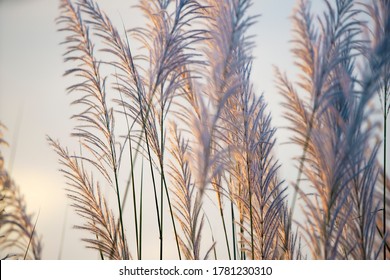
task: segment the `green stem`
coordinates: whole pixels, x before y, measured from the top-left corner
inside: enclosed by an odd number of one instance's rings
[[[233,252],[234,260],[237,260],[236,249],[236,240],[235,223],[234,206],[232,199],[231,202],[231,208],[232,224],[232,228],[233,248]]]
[[[161,235],[160,244],[160,260],[164,259],[163,258],[163,220],[164,212],[163,214],[164,204],[163,206],[164,198],[163,173],[164,159],[164,126],[163,115],[164,111],[163,96],[163,84],[161,84],[161,107],[160,128],[160,149],[161,157],[160,161],[161,169],[160,193],[161,197],[160,198],[160,212],[161,230],[160,237]]]
[[[122,209],[120,193],[118,177],[117,168],[117,164],[115,152],[115,144],[113,138],[113,131],[111,130],[110,121],[109,115],[106,106],[105,99],[102,103],[104,109],[105,117],[105,123],[107,131],[109,134],[110,153],[111,157],[113,172],[114,172],[115,186],[117,196],[117,200],[120,219],[120,224],[122,239],[123,247],[126,248],[125,245],[124,225],[123,222],[123,213]]]
[[[131,130],[128,118],[126,112],[122,95],[122,92],[119,90],[121,100],[124,114],[125,116],[128,133],[129,152],[130,160],[130,170],[131,168],[130,176],[130,180],[132,184],[133,198],[133,202],[134,220],[136,240],[137,254],[139,260],[140,258],[139,237],[138,229],[137,212],[136,195],[136,191],[134,177],[134,165],[135,165],[133,161],[133,152],[131,140]],[[126,187],[126,189],[123,202],[123,209],[125,206],[125,201],[129,187],[129,182]],[[119,84],[118,79],[117,80],[117,84]]]
[[[158,203],[156,187],[155,179],[151,154],[149,142],[149,136],[147,130],[147,121],[151,106],[149,101],[147,104],[148,108],[145,117],[144,112],[142,94],[142,87],[138,78],[136,70],[130,49],[128,49],[130,69],[129,69],[132,74],[133,79],[137,89],[137,94],[142,124],[142,128],[145,135],[145,140],[147,148],[148,159],[152,178],[152,182],[153,186],[156,211],[159,231],[161,231],[161,225],[160,221]],[[128,38],[126,37],[128,46],[129,45]]]
[[[231,255],[229,243],[228,238],[226,225],[224,217],[223,209],[221,203],[220,204],[220,208],[219,206],[220,211],[220,215],[222,220],[224,232],[226,245],[227,247],[228,252],[229,260],[231,260]],[[220,201],[220,198],[219,199]]]
[[[139,237],[138,225],[137,216],[137,212],[136,195],[136,191],[134,179],[134,167],[133,162],[132,147],[130,137],[129,140],[130,157],[131,169],[131,178],[132,182],[133,198],[134,219],[134,220],[136,236],[137,251],[138,259],[140,259]]]
[[[244,230],[243,223],[244,221],[242,215],[240,215],[240,226],[241,242],[241,260],[246,260],[246,255],[244,249],[244,240],[243,242]]]
[[[146,143],[147,147],[148,158],[151,174],[154,193],[155,204],[158,223],[158,226],[160,234],[160,239],[161,237],[161,227],[162,227],[159,214],[160,212],[158,205],[157,193],[156,186],[155,178],[154,174],[153,165],[152,161],[150,148],[149,143],[148,133],[146,132],[146,128],[144,128],[145,130]]]
[[[386,187],[387,182],[386,165],[386,159],[387,145],[386,141],[387,131],[387,116],[386,112],[387,106],[387,100],[386,95],[387,91],[387,87],[385,87],[384,106],[384,153],[383,157],[384,162],[383,179],[384,180],[383,185],[383,235],[385,240],[386,238],[386,229],[387,231],[386,222],[386,193],[387,185]],[[383,246],[383,250],[384,260],[388,259],[387,258],[387,250],[385,246]]]
[[[139,255],[139,260],[143,259],[142,258],[142,219],[143,201],[143,186],[144,168],[144,160],[142,157],[141,175],[140,195],[140,208],[139,227],[139,250],[140,248]]]
[[[125,248],[125,237],[124,233],[123,216],[120,195],[118,179],[118,177],[116,168],[114,168],[115,185],[116,187],[117,199],[119,211],[120,219],[120,223],[122,238],[122,240],[124,248]]]

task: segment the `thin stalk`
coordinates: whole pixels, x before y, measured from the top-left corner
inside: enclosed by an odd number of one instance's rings
[[[246,164],[248,183],[249,199],[250,221],[250,225],[251,245],[251,249],[252,261],[254,258],[254,245],[253,226],[253,218],[252,199],[252,190],[250,174],[250,162],[248,154],[248,150],[247,148],[246,159]],[[246,138],[246,128],[245,130],[245,140]]]
[[[232,224],[232,231],[233,253],[234,260],[237,260],[236,247],[236,240],[235,223],[234,206],[232,199],[231,201],[231,208]]]
[[[240,260],[245,260],[246,258],[245,254],[243,237],[244,235],[244,230],[243,226],[244,220],[244,212],[242,204],[243,203],[239,200],[238,199],[237,205],[239,213],[240,234],[240,243],[239,241],[240,246],[238,250],[240,253]],[[241,184],[239,186],[239,197],[243,197],[243,192],[242,194],[243,188]],[[237,245],[238,247],[238,244]]]
[[[217,260],[218,258],[217,259],[217,254],[215,246],[213,246],[214,259]],[[212,241],[214,245],[216,243],[213,234],[212,236]]]
[[[293,215],[295,208],[296,201],[299,188],[299,184],[302,179],[304,163],[306,158],[306,155],[309,144],[310,137],[313,125],[315,112],[315,109],[314,109],[310,120],[305,139],[303,151],[302,155],[300,159],[298,173],[296,182],[294,185],[294,195],[293,195],[291,211],[290,212],[289,223],[291,223],[291,219]]]
[[[248,181],[249,193],[249,198],[250,216],[250,225],[251,243],[251,250],[252,260],[254,260],[254,244],[253,227],[253,217],[252,200],[252,191],[251,187],[250,180]],[[249,166],[247,166],[247,171],[249,175]]]
[[[223,210],[221,193],[220,189],[221,187],[215,180],[214,178],[212,184],[216,192],[216,196],[217,198],[220,215],[223,226],[224,233],[226,246],[227,248],[229,260],[231,260],[231,255],[228,237],[227,232],[226,224],[225,222],[225,218]]]
[[[148,117],[150,109],[150,103],[148,103],[148,109],[146,117],[145,118],[144,111],[144,110],[142,106],[143,103],[141,94],[142,90],[141,87],[140,82],[137,75],[136,70],[133,59],[130,48],[129,50],[128,48],[128,61],[130,64],[130,70],[133,74],[132,76],[137,89],[137,93],[138,101],[140,107],[140,111],[143,131],[145,134],[145,140],[147,148],[148,159],[152,178],[152,181],[154,193],[155,203],[157,215],[158,225],[159,231],[161,231],[161,226],[159,214],[158,200],[157,197],[156,185],[153,166],[152,159],[149,142],[149,136],[146,127],[146,121]],[[129,41],[127,36],[126,37],[128,47],[129,45]]]
[[[156,183],[155,179],[153,166],[150,148],[148,134],[146,130],[146,123],[145,118],[143,112],[143,108],[139,108],[141,109],[141,116],[143,124],[143,128],[145,133],[145,137],[147,149],[149,165],[152,178],[152,181],[154,193],[155,205],[157,213],[158,226],[160,234],[160,239],[161,237],[161,227],[162,227],[159,214],[160,212],[158,204],[157,192],[156,187]],[[141,102],[143,101],[138,101]],[[148,112],[150,111],[149,109]]]
[[[129,152],[130,162],[130,168],[131,170],[130,175],[131,185],[132,183],[133,201],[134,221],[135,229],[137,253],[138,258],[138,260],[140,255],[139,242],[139,238],[138,227],[137,214],[136,193],[135,183],[134,176],[134,171],[133,152],[131,140],[131,130],[130,126],[126,112],[121,91],[119,90],[121,100],[124,114],[125,116],[128,133]],[[123,209],[125,205],[125,198],[127,197],[128,185],[127,185],[123,203]],[[118,84],[118,79],[117,82]]]
[[[264,208],[263,199],[261,199],[260,206],[260,236],[261,240],[260,244],[261,244],[260,248],[261,252],[261,260],[264,260],[264,240],[265,236],[264,225]],[[263,175],[261,175],[261,177],[259,189],[262,190],[264,189],[263,184]],[[265,168],[263,165],[263,161],[264,157],[262,156],[261,157],[260,163],[261,165],[261,170],[264,170]],[[263,149],[263,145],[260,145],[261,153],[261,155],[265,154],[264,153]]]
[[[260,207],[260,231],[261,241],[261,260],[264,260],[265,256],[264,251],[264,242],[265,238],[264,221],[264,208],[262,204]]]
[[[160,242],[160,260],[164,259],[163,258],[163,217],[164,215],[163,210],[164,204],[163,206],[164,196],[163,176],[164,156],[164,123],[163,119],[164,107],[164,101],[162,96],[161,98],[161,107],[160,128],[160,150],[161,156],[160,161],[161,167],[161,171],[160,192],[161,198],[160,205],[160,219],[161,223]],[[161,84],[161,97],[163,94],[163,84]]]
[[[143,201],[143,188],[144,166],[144,159],[142,158],[141,174],[140,193],[140,208],[139,227],[139,249],[140,247],[139,256],[139,260],[143,259],[142,258],[142,219]]]
[[[208,218],[206,214],[205,216],[211,232],[212,243],[213,245],[214,261],[215,260],[219,259],[217,257],[217,253],[215,247],[216,242],[215,241],[213,232],[210,222],[209,218]]]
[[[120,225],[122,237],[123,247],[125,244],[125,240],[124,229],[122,208],[121,204],[121,200],[119,186],[117,170],[116,161],[114,153],[114,144],[112,140],[112,137],[110,137],[111,156],[113,161],[113,169],[114,173],[115,183],[117,198],[118,207],[119,211],[120,221]],[[109,132],[110,131],[108,123],[107,122],[108,128],[107,126]],[[107,121],[109,120],[107,119],[106,119]]]
[[[164,164],[164,147],[165,143],[164,138],[164,102],[163,93],[164,83],[161,83],[160,88],[161,86],[161,106],[160,129],[160,151],[161,155],[160,158],[161,180],[161,185],[160,192],[161,196],[160,207],[160,216],[161,214],[160,221],[161,225],[160,232],[160,261],[163,257],[163,215],[164,187],[166,194],[169,208],[173,227],[174,231],[175,237],[179,258],[181,261],[181,255],[179,241],[175,222],[174,215],[171,202],[165,177]],[[155,87],[152,92],[153,92],[152,96],[153,96],[157,87]]]
[[[133,201],[134,216],[135,222],[134,220],[136,235],[137,250],[138,260],[140,255],[139,240],[139,233],[138,229],[137,212],[136,196],[136,192],[134,178],[134,167],[133,162],[132,147],[130,137],[129,139],[130,158],[131,178],[132,183]]]
[[[241,244],[241,260],[246,260],[246,255],[244,249],[243,235],[244,235],[243,221],[243,217],[241,213],[240,218],[240,228]],[[242,214],[242,211],[241,212]]]
[[[220,215],[222,220],[224,232],[226,244],[228,252],[229,260],[231,260],[231,255],[229,243],[228,238],[226,225],[224,216],[223,209],[221,203],[220,204],[219,208],[220,210]],[[219,198],[219,202],[220,200],[220,196],[218,192],[217,194]]]
[[[386,220],[387,216],[386,215],[386,191],[387,185],[386,187],[387,182],[386,165],[386,159],[387,145],[386,141],[387,131],[387,91],[388,93],[387,83],[385,83],[384,98],[384,148],[384,152],[383,159],[384,163],[383,178],[384,178],[383,183],[383,234],[385,240],[386,238],[386,232],[387,228],[386,225]],[[384,260],[388,259],[387,258],[387,250],[385,246],[383,246],[383,250]]]
[[[247,120],[245,117],[244,122],[244,136],[245,142],[246,148],[245,146],[246,154],[246,168],[248,184],[249,197],[250,225],[251,245],[251,250],[252,260],[254,260],[254,246],[253,225],[253,219],[252,198],[252,190],[251,181],[250,166],[251,164],[249,156],[248,139],[248,130],[247,132],[248,126]],[[243,115],[246,116],[246,108],[242,107]]]
[[[157,195],[156,184],[154,175],[152,162],[151,158],[151,154],[148,137],[148,134],[145,127],[145,123],[143,122],[145,133],[147,148],[147,150],[152,177],[155,200],[155,201],[157,212],[158,223],[159,225],[160,241],[162,238],[162,224],[160,220],[160,212],[158,206],[158,200]],[[161,174],[165,188],[165,189],[167,196],[170,212],[171,217],[174,229],[178,251],[179,259],[181,260],[180,246],[179,243],[176,227],[174,220],[174,216],[173,211],[171,204],[167,186],[164,173],[164,169],[160,159]],[[157,86],[155,85],[152,91],[152,93],[149,101],[148,104],[150,104],[154,95],[156,90]],[[147,119],[151,110],[151,105],[149,105],[149,106],[146,112],[146,117]],[[145,117],[143,113],[143,110],[141,110],[141,117],[144,121]],[[159,77],[160,73],[158,73]],[[141,102],[140,99],[139,102]]]
[[[305,138],[305,141],[302,155],[300,159],[299,167],[298,172],[297,179],[294,185],[294,192],[291,205],[291,210],[289,214],[288,220],[287,235],[288,237],[290,234],[290,230],[292,226],[292,220],[295,208],[298,192],[299,188],[299,184],[302,179],[304,163],[305,162],[307,150],[309,145],[310,135],[313,127],[314,117],[314,116],[316,112],[316,106],[315,106],[311,115],[310,119],[309,124]],[[288,247],[289,239],[288,238],[286,244],[288,249]]]
[[[38,211],[38,214],[32,230],[29,240],[26,250],[24,257],[24,260],[26,260],[28,253],[31,243],[32,240],[35,233],[36,226],[38,221],[40,211],[39,213]]]

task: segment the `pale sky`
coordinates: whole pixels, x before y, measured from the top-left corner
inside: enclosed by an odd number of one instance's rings
[[[46,141],[46,134],[58,140],[72,151],[78,149],[69,136],[73,125],[69,118],[73,114],[69,106],[72,99],[66,93],[66,87],[71,85],[71,79],[61,76],[69,65],[64,65],[62,55],[64,47],[59,45],[66,35],[56,31],[55,19],[59,14],[58,1],[48,0],[2,0],[0,4],[0,119],[8,128],[5,136],[11,148],[2,148],[6,161],[6,166],[11,169],[12,175],[24,194],[30,212],[40,212],[37,229],[43,240],[43,259],[57,259],[60,249],[62,228],[65,220],[65,233],[61,258],[69,259],[97,258],[96,252],[85,249],[80,239],[84,234],[72,228],[73,224],[79,220],[68,205],[70,201],[64,196],[65,181],[59,171],[58,158]],[[289,50],[291,46],[288,42],[291,38],[291,24],[289,18],[296,0],[277,1],[273,0],[255,0],[252,9],[254,14],[262,14],[257,23],[251,30],[256,36],[257,46],[254,53],[255,58],[252,76],[257,94],[264,92],[266,100],[270,105],[268,110],[272,112],[274,125],[278,127],[285,126],[281,117],[280,97],[275,87],[272,66],[276,65],[291,75],[292,68],[291,64],[292,60]],[[110,17],[120,31],[123,21],[127,28],[143,25],[138,9],[130,7],[138,2],[134,0],[100,0],[99,5]],[[293,156],[287,145],[277,145],[278,154],[285,155],[281,158],[281,162]],[[279,142],[287,142],[286,131],[278,130],[277,137]],[[292,169],[282,167],[284,178],[291,180]],[[145,246],[158,246],[157,241],[145,242]],[[157,255],[148,255],[144,257],[157,258]]]

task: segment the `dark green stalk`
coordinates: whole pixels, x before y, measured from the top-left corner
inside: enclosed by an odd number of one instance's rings
[[[160,213],[159,211],[157,195],[156,184],[155,180],[153,167],[152,162],[150,149],[148,141],[147,132],[145,131],[146,142],[148,155],[149,159],[149,163],[151,172],[153,186],[155,203],[156,208],[157,212],[158,228],[159,226],[160,240],[161,238],[161,229],[162,227],[159,214]]]
[[[174,217],[173,211],[167,186],[165,177],[164,166],[164,147],[165,143],[164,138],[164,99],[165,98],[161,97],[161,105],[160,128],[160,159],[161,179],[160,192],[161,196],[160,207],[160,220],[161,224],[160,233],[160,260],[164,259],[163,258],[163,218],[164,212],[163,214],[164,191],[164,187],[166,193],[172,222],[174,230],[175,238],[176,243],[179,257],[181,260],[181,255],[179,242]],[[164,83],[161,83],[161,96],[163,93]],[[155,86],[152,96],[153,96],[156,88]]]
[[[243,238],[244,233],[243,222],[243,218],[241,214],[240,216],[240,226],[241,242],[241,260],[246,260],[246,255],[244,249],[243,251],[244,247]]]
[[[123,246],[125,246],[125,237],[124,232],[123,215],[122,210],[120,193],[119,186],[117,170],[117,165],[115,153],[115,145],[113,141],[111,128],[110,126],[108,112],[107,110],[105,100],[102,104],[104,108],[105,115],[105,119],[107,131],[109,134],[110,152],[112,163],[112,167],[114,172],[115,186],[116,190],[118,207],[120,219],[120,225],[122,237]]]
[[[121,204],[121,202],[119,188],[118,178],[116,166],[114,169],[115,184],[116,188],[118,206],[119,210],[120,219],[120,223],[122,238],[123,246],[125,246],[125,238],[124,231],[123,216]],[[113,157],[113,153],[112,151],[112,155]]]
[[[387,182],[386,165],[386,159],[387,145],[386,141],[387,131],[387,102],[388,86],[386,82],[385,81],[384,96],[384,132],[383,137],[384,135],[384,152],[383,159],[384,163],[383,178],[383,226],[383,235],[385,240],[386,238],[386,229],[387,231],[386,222],[386,217],[387,219],[386,212],[386,191],[387,185],[386,187]],[[387,251],[386,246],[383,246],[383,250],[384,260],[388,259],[387,258]]]
[[[158,200],[157,195],[156,184],[154,175],[150,149],[148,137],[148,134],[146,130],[146,124],[143,122],[145,133],[146,140],[147,150],[152,177],[155,200],[155,202],[157,211],[157,215],[159,227],[160,240],[162,240],[162,224],[160,220],[160,212],[158,206]],[[181,259],[180,247],[179,244],[177,232],[176,227],[174,220],[174,216],[173,211],[170,200],[168,190],[165,179],[164,170],[162,163],[160,158],[161,175],[164,183],[168,201],[170,212],[171,217],[174,229],[178,251],[179,257]],[[146,118],[148,118],[150,112],[151,106],[150,104],[157,88],[156,86],[152,89],[152,93],[150,99],[148,103],[148,108],[146,112]],[[143,113],[143,111],[141,108],[141,117],[144,121],[145,117]],[[138,95],[139,99],[141,98],[139,93]],[[160,74],[161,73],[158,73],[158,78]],[[138,101],[141,102],[141,100]],[[138,84],[137,87],[138,89]]]
[[[129,134],[129,141],[130,157],[130,161],[131,167],[130,165],[131,171],[132,190],[133,194],[133,202],[134,216],[135,222],[134,220],[136,235],[137,251],[138,259],[140,255],[139,240],[139,233],[138,228],[137,213],[136,194],[135,184],[134,177],[134,168],[133,161],[132,148],[130,136]]]
[[[160,261],[162,258],[163,235],[163,226],[162,222],[163,216],[163,210],[158,208],[158,202],[156,186],[153,169],[148,134],[146,130],[146,125],[143,120],[143,122],[145,132],[146,142],[150,168],[151,169],[153,185],[155,202],[157,212],[157,216],[159,228],[160,250]],[[158,84],[155,84],[151,92],[148,102],[148,107],[146,113],[146,119],[141,108],[141,116],[144,121],[148,119],[151,108],[151,103],[154,95],[157,89]],[[159,158],[160,165],[161,169],[161,178],[163,178],[163,163],[161,158]],[[163,196],[163,192],[161,187],[161,206],[163,206],[162,202]],[[176,229],[174,225],[174,227],[177,243],[179,249],[178,238],[177,240]],[[158,81],[160,76],[160,72],[158,72],[156,81]],[[162,109],[161,116],[161,122],[162,124],[163,113]],[[141,102],[140,95],[139,93],[139,102]],[[173,218],[173,212],[171,211],[172,220]],[[179,253],[180,256],[180,250]],[[160,126],[161,128],[161,123]]]
[[[160,163],[161,175],[161,202],[160,216],[161,214],[159,231],[160,237],[160,260],[162,260],[163,252],[163,200],[164,186],[167,197],[171,218],[174,230],[175,237],[179,258],[181,261],[181,255],[179,242],[174,217],[174,215],[169,195],[168,188],[166,182],[164,171],[164,139],[164,104],[163,91],[164,83],[161,83],[161,106],[160,129],[160,152],[161,154],[159,159]],[[152,93],[150,97],[150,103],[157,89],[158,84],[155,84],[153,88]],[[162,72],[158,72],[156,81],[158,81],[161,73]],[[148,117],[150,110],[150,105],[147,112]],[[155,196],[156,202],[157,205],[157,196]]]
[[[230,261],[231,259],[231,255],[229,243],[228,238],[227,231],[224,214],[223,211],[222,200],[220,190],[221,186],[216,182],[215,181],[211,183],[213,185],[216,192],[217,199],[220,212],[221,221],[222,221],[225,239],[225,241],[228,253],[229,259]]]
[[[160,242],[160,260],[164,259],[163,258],[163,218],[164,214],[163,211],[164,191],[163,181],[164,152],[164,123],[163,119],[164,109],[164,100],[162,96],[161,98],[161,107],[160,128],[160,150],[161,156],[160,160],[161,170],[160,193],[160,200],[161,198],[160,205],[160,219],[161,223]],[[163,94],[163,84],[161,84],[161,97]]]
[[[143,259],[142,258],[142,219],[143,201],[143,179],[144,173],[143,169],[144,159],[142,159],[141,173],[141,177],[140,194],[140,206],[139,229],[139,249],[140,247],[139,256],[139,260]]]
[[[100,102],[103,108],[104,115],[101,117],[104,117],[105,127],[107,129],[108,139],[110,150],[110,154],[112,167],[114,174],[115,187],[116,191],[118,207],[120,219],[120,225],[122,237],[123,246],[125,246],[125,238],[124,231],[123,214],[120,193],[118,177],[117,163],[115,151],[115,144],[113,140],[113,132],[111,128],[109,112],[107,108],[106,97],[105,93],[102,89],[101,85],[99,72],[92,55],[92,51],[90,51],[90,56],[93,63],[92,66],[97,83],[97,89],[101,98]]]
[[[233,248],[233,252],[234,260],[237,260],[236,249],[236,240],[235,223],[234,206],[232,199],[231,202],[231,207],[232,223],[232,230]]]
[[[149,106],[148,108],[146,118],[144,114],[143,103],[141,93],[142,91],[140,83],[137,76],[136,70],[130,49],[128,49],[128,53],[130,66],[130,71],[131,71],[133,75],[132,76],[134,81],[137,88],[137,94],[141,117],[142,125],[143,130],[145,134],[145,140],[147,148],[148,159],[152,178],[152,181],[154,193],[155,203],[157,213],[158,227],[160,232],[161,230],[161,226],[159,214],[158,200],[157,197],[156,185],[153,167],[151,154],[149,142],[149,138],[148,133],[146,128],[147,126],[147,119],[149,115],[150,110],[150,103],[146,104]],[[129,47],[129,44],[128,37],[126,36],[127,43]]]
[[[131,133],[130,135],[131,130],[130,126],[126,112],[121,91],[119,90],[121,100],[124,114],[125,116],[128,133],[129,152],[130,160],[130,168],[131,170],[130,175],[130,179],[132,184],[133,200],[134,222],[135,226],[137,254],[139,260],[140,253],[139,244],[138,222],[137,219],[137,212],[136,195],[136,191],[134,177],[134,171],[133,152],[131,141]],[[127,185],[123,203],[123,207],[124,209],[126,199],[125,198],[127,197],[128,185]],[[118,84],[118,79],[117,82]]]
[[[175,237],[178,252],[179,260],[183,259],[181,257],[181,255],[179,241],[174,218],[172,206],[170,199],[166,182],[165,176],[163,170],[163,166],[162,168],[162,174],[165,190],[167,197],[169,208],[171,216],[171,219],[173,226]]]
[[[220,214],[223,225],[224,232],[226,244],[228,252],[229,260],[231,260],[231,255],[229,243],[228,238],[226,225],[224,216],[223,209],[221,203],[220,204],[219,208],[220,210]],[[219,200],[220,202],[220,197]]]

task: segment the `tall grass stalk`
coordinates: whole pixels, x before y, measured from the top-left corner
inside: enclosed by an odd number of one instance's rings
[[[144,134],[148,160],[149,164],[152,181],[155,203],[158,227],[161,240],[161,231],[160,210],[158,204],[155,175],[149,138],[150,136],[148,129],[149,101],[145,99],[144,85],[135,65],[130,46],[129,41],[127,37],[123,40],[116,29],[112,24],[110,20],[99,8],[94,2],[85,0],[79,3],[85,13],[90,16],[92,20],[87,21],[97,30],[98,34],[110,48],[103,49],[103,51],[112,54],[118,58],[118,61],[109,62],[115,67],[115,71],[119,70],[123,73],[116,73],[116,87],[120,94],[121,99],[117,101],[121,106],[128,109],[133,120],[140,123],[142,131],[136,146],[138,152],[142,140],[142,134]],[[138,109],[134,110],[134,108],[123,101],[122,92],[136,104],[138,105]],[[129,90],[134,86],[134,92]],[[128,138],[129,143],[134,139]],[[130,129],[127,134],[130,136]],[[127,113],[125,113],[126,117],[127,120]]]
[[[116,259],[131,258],[123,217],[126,203],[132,202],[134,239],[137,259],[143,259],[143,223],[147,204],[145,193],[149,184],[152,188],[159,244],[157,254],[159,259],[165,259],[167,247],[166,211],[169,215],[179,259],[207,259],[213,251],[215,259],[222,255],[230,259],[303,259],[302,246],[308,247],[310,259],[377,259],[382,250],[385,260],[387,244],[379,241],[385,241],[387,221],[386,128],[389,110],[388,77],[389,44],[387,33],[390,22],[387,10],[378,8],[389,2],[371,3],[366,5],[373,22],[375,36],[364,39],[361,6],[353,0],[334,1],[323,0],[324,12],[318,15],[312,12],[309,1],[299,1],[292,20],[294,25],[292,54],[299,73],[296,81],[291,82],[281,70],[275,69],[278,90],[285,99],[285,119],[291,123],[292,143],[300,147],[302,155],[295,159],[298,173],[294,184],[287,183],[280,171],[281,164],[275,156],[278,134],[273,125],[265,95],[257,95],[251,80],[254,42],[249,29],[256,23],[258,16],[250,14],[253,0],[176,0],[140,0],[137,7],[145,17],[147,26],[130,30],[122,37],[108,17],[93,0],[62,0],[59,22],[62,31],[67,31],[65,60],[77,64],[65,73],[78,79],[68,89],[78,95],[73,102],[81,111],[72,117],[78,122],[73,135],[81,139],[83,152],[73,156],[56,141],[48,139],[58,154],[69,185],[68,193],[75,209],[87,222],[78,228],[91,232],[94,237],[86,240],[87,246],[100,251],[105,258]],[[373,121],[372,98],[381,88],[385,93],[381,97],[384,108],[383,123],[383,184],[380,185],[379,143],[374,138],[378,123]],[[107,185],[114,190],[117,202],[117,212],[113,213],[99,190]],[[205,235],[204,223],[213,213],[219,216],[220,224],[210,224],[211,237]],[[300,198],[304,218],[296,223],[294,213]],[[135,39],[142,47],[135,56],[129,45]],[[225,243],[223,255],[217,252],[216,242]],[[150,180],[145,180],[144,168],[149,168]],[[293,190],[292,201],[286,197],[289,187]],[[217,226],[222,227],[220,236],[213,236]],[[215,208],[206,207],[205,199],[210,199]],[[370,70],[358,68],[358,63],[369,65]],[[383,213],[379,222],[377,218],[383,203]],[[127,176],[127,182],[122,186],[122,176]],[[122,118],[125,125],[117,127]],[[128,157],[129,167],[123,164]],[[95,52],[95,46],[103,47]]]

